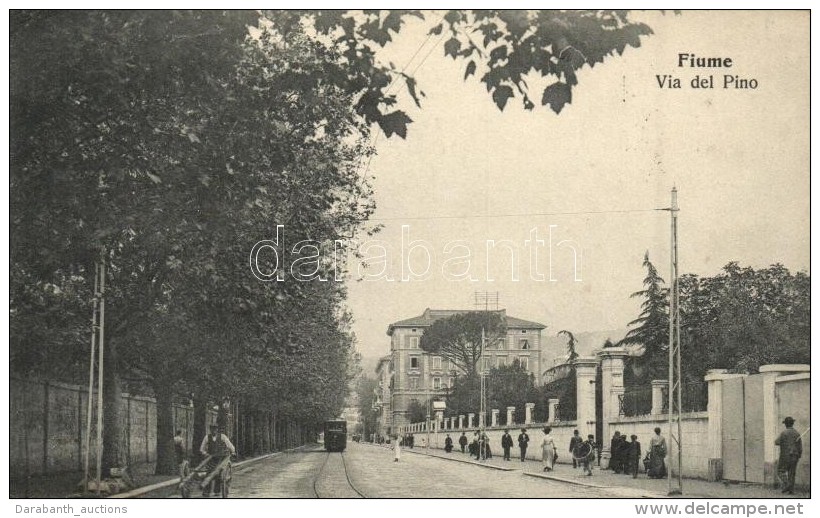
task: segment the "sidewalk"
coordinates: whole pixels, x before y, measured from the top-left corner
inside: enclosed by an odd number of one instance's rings
[[[10,484],[10,499],[27,498],[99,498],[93,493],[86,495],[82,494],[80,483],[83,473],[73,472],[51,475],[45,475],[33,476],[28,479],[12,480]],[[111,495],[103,495],[102,498],[131,498],[140,496],[162,488],[174,486],[179,484],[179,477],[167,475],[154,475],[155,463],[144,463],[131,466],[131,471],[134,487],[127,492]],[[305,446],[294,448],[254,457],[242,458],[232,463],[235,470],[267,458],[299,450]]]
[[[669,484],[666,479],[649,479],[645,474],[641,474],[635,479],[628,475],[619,474],[595,467],[592,476],[584,476],[582,469],[574,469],[571,465],[559,463],[552,472],[545,473],[540,461],[527,460],[523,463],[514,454],[511,461],[504,461],[502,456],[494,455],[492,459],[479,461],[465,453],[455,450],[449,454],[437,449],[430,449],[428,454],[424,448],[404,449],[401,453],[408,452],[422,454],[427,454],[452,461],[467,462],[490,468],[521,470],[524,475],[577,485],[609,489],[616,488],[624,498],[667,498]],[[786,495],[777,490],[753,483],[710,482],[698,479],[683,479],[682,484],[683,493],[670,498],[726,498],[737,499],[760,498],[810,498],[810,492],[795,490],[795,495]]]

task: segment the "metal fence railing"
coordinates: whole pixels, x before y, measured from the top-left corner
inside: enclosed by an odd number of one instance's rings
[[[623,394],[619,396],[619,416],[630,417],[649,415],[652,413],[652,386],[645,386],[628,390]],[[706,410],[708,403],[708,386],[706,382],[690,382],[682,384],[681,397],[681,412],[697,412]],[[668,390],[666,386],[661,389],[661,406],[659,414],[668,413]]]

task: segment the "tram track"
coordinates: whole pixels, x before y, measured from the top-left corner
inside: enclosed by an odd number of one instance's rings
[[[351,479],[349,471],[345,459],[344,452],[333,453],[327,451],[326,456],[321,465],[313,480],[313,492],[317,498],[367,498],[367,496],[357,488]],[[328,471],[328,465],[332,458],[339,458],[342,470],[332,470]],[[334,466],[339,464],[334,462]],[[343,472],[344,477],[340,476]]]

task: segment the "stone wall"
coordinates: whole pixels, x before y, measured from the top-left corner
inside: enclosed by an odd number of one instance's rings
[[[810,424],[810,376],[808,372],[794,375],[781,376],[775,380],[776,400],[778,405],[777,422],[781,423],[785,417],[791,417],[795,420],[794,429],[803,435],[801,439],[803,449],[803,454],[797,466],[796,483],[797,487],[810,488],[811,435],[808,431]],[[781,430],[785,427],[781,424]]]
[[[66,472],[83,471],[84,465],[88,402],[87,388],[58,382],[24,380],[12,378],[10,382],[9,467],[12,476],[23,476]],[[156,404],[154,399],[123,394],[122,399],[121,425],[123,430],[122,445],[132,464],[156,461]],[[187,435],[187,444],[192,444],[193,428],[193,408],[176,404],[173,409],[174,428],[182,429]],[[91,467],[96,466],[96,399],[92,414],[89,463]],[[216,414],[211,411],[210,422],[215,423]]]
[[[683,451],[683,476],[690,478],[707,478],[709,474],[709,425],[707,412],[696,412],[682,415],[681,423]],[[656,415],[655,416],[625,417],[610,421],[610,428],[628,436],[637,435],[642,449],[642,456],[646,456],[649,446],[649,442],[654,435],[654,428],[660,427],[667,442],[669,454],[667,458],[667,466],[672,470],[673,474],[677,474],[677,456],[675,447],[670,444],[669,423],[666,416]],[[609,447],[611,437],[606,437],[604,441],[605,447]]]
[[[520,460],[520,452],[517,439],[522,427],[526,428],[530,440],[526,458],[541,461],[541,443],[544,437],[543,428],[551,425],[551,434],[558,450],[558,463],[567,463],[571,464],[572,460],[569,451],[569,442],[575,428],[575,422],[563,422],[554,424],[538,423],[532,423],[528,425],[516,425],[518,428],[509,428],[513,441],[513,446],[511,450],[511,460]],[[463,432],[467,435],[468,441],[472,442],[474,433],[479,429],[473,427],[462,429],[434,431],[430,431],[430,448],[443,450],[447,433],[453,439],[454,451],[460,451],[458,440]],[[503,457],[503,450],[501,446],[501,439],[504,433],[505,427],[487,427],[486,431],[493,456],[499,458]],[[422,438],[426,441],[427,433],[424,431],[414,432],[415,448],[421,448],[423,443]]]

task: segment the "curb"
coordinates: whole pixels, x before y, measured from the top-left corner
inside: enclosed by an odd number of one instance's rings
[[[121,499],[137,497],[158,490],[180,484],[178,477],[170,480],[146,486],[140,487],[124,493],[120,493],[106,497],[108,499]],[[295,451],[306,447],[306,445],[299,447],[272,453],[242,461],[232,465],[233,468],[238,469],[257,462],[263,460],[281,455],[285,453]]]
[[[429,457],[450,461],[464,463],[505,472],[516,471],[516,468],[510,468],[499,466],[492,465],[488,464],[483,464],[479,462],[472,461],[455,458],[446,457],[442,456],[408,450],[409,453],[413,453],[419,455],[423,455]]]
[[[600,489],[614,490],[625,493],[623,498],[667,498],[668,494],[656,493],[639,489],[628,488],[623,486],[615,486],[598,484],[587,482],[583,480],[575,480],[541,473],[527,472],[522,472],[526,476],[540,478],[564,483],[568,484]]]

